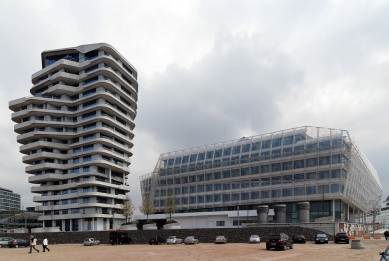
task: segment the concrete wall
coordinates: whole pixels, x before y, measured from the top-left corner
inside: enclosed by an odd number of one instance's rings
[[[190,229],[168,230],[145,230],[127,231],[135,244],[147,244],[149,239],[154,236],[161,236],[166,237],[174,235],[183,238],[192,235],[196,236],[200,241],[200,243],[213,243],[216,236],[223,235],[227,237],[229,243],[241,243],[248,242],[249,237],[254,234],[258,234],[263,242],[271,233],[285,233],[291,236],[295,234],[302,234],[306,236],[307,240],[314,240],[316,234],[323,232],[313,229],[299,226],[281,225],[276,226],[268,226],[240,228],[232,228],[202,229]],[[44,237],[48,238],[50,244],[60,244],[73,243],[82,244],[83,240],[89,237],[96,238],[101,241],[102,244],[107,244],[109,240],[109,231],[85,231],[81,232],[68,232],[46,233],[36,233],[35,235],[38,240],[38,244],[40,245]],[[28,239],[29,234],[4,233],[0,235],[16,238]],[[333,236],[329,235],[329,239],[333,241]]]

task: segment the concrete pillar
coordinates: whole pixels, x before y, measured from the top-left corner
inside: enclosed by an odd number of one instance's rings
[[[308,202],[300,202],[298,203],[297,204],[297,218],[299,223],[308,222],[309,222],[309,217],[310,203]]]
[[[274,206],[275,216],[275,222],[278,223],[286,223],[286,205],[284,204],[278,204]]]
[[[109,182],[111,185],[111,169],[108,169]]]
[[[333,198],[332,203],[332,207],[333,217],[332,219],[335,223],[335,201]]]
[[[257,207],[257,223],[262,224],[264,224],[268,222],[269,205],[262,205]]]

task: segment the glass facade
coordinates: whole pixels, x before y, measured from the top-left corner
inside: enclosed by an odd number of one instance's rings
[[[305,201],[311,202],[311,218],[322,216],[324,212],[332,215],[332,200],[339,200],[363,211],[367,211],[366,202],[382,194],[382,186],[375,170],[362,152],[357,147],[347,131],[313,127],[303,127],[292,129],[205,146],[168,153],[161,154],[153,172],[140,177],[140,182],[143,196],[149,194],[157,200],[162,200],[166,197],[160,192],[168,188],[172,188],[177,199],[182,198],[179,206],[180,212],[204,211],[218,207],[227,210],[233,201],[235,205],[243,205],[249,210],[261,204],[285,203],[294,205],[298,202]],[[181,196],[188,181],[205,189],[189,190],[193,200]],[[174,168],[171,177],[167,177],[169,168]],[[158,213],[163,213],[163,205],[156,208]],[[320,208],[324,201],[331,205]],[[176,182],[168,182],[169,178],[175,178]],[[294,210],[289,218],[294,221]],[[196,201],[196,197],[205,199]]]

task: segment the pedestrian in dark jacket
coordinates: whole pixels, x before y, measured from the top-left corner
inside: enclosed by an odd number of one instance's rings
[[[388,230],[384,232],[385,239],[388,240],[389,236],[389,231]]]

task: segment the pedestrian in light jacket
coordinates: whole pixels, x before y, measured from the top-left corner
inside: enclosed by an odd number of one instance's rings
[[[48,239],[45,237],[44,237],[42,245],[43,247],[43,251],[44,253],[46,248],[49,253],[50,249],[47,247],[48,243]]]
[[[30,252],[27,253],[32,253],[32,249],[36,250],[39,254],[39,250],[35,248],[37,240],[34,236],[31,235],[30,238]]]

